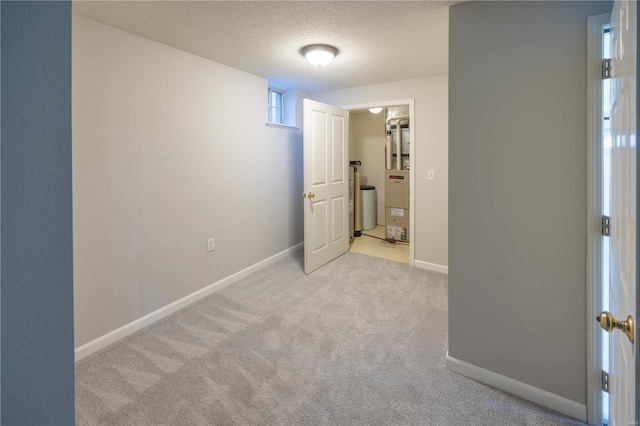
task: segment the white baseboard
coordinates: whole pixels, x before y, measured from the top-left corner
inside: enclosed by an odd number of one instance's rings
[[[446,360],[446,367],[450,370],[471,378],[496,388],[502,390],[556,411],[584,422],[587,422],[587,410],[586,405],[575,402],[566,398],[532,386],[483,368],[451,357],[447,351]]]
[[[244,269],[236,273],[165,306],[138,319],[98,338],[75,349],[75,361],[78,361],[129,335],[215,292],[220,290],[258,270],[286,256],[302,247],[303,243],[300,243],[277,254]]]
[[[437,272],[448,274],[448,266],[441,265],[427,262],[418,260],[414,260],[414,266],[418,268],[425,269]]]

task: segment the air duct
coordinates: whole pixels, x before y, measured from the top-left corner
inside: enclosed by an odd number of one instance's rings
[[[392,169],[393,164],[392,157],[392,127],[391,122],[396,120],[396,170],[402,170],[402,146],[401,127],[400,122],[404,120],[408,121],[411,117],[408,115],[399,115],[401,116],[390,117],[386,119],[386,169],[388,170]]]

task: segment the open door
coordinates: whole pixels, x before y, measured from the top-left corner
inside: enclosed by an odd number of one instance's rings
[[[348,220],[348,139],[349,131],[347,111],[337,107],[305,99],[304,104],[303,144],[304,148],[304,191],[302,195],[304,199],[304,252],[305,274],[308,274],[348,251],[349,245]]]
[[[612,132],[611,167],[609,294],[610,312],[602,312],[598,318],[601,326],[609,332],[609,425],[636,425],[636,415],[635,374],[637,336],[634,318],[636,311],[636,163],[636,13],[636,1],[617,1],[613,8],[611,21],[612,43],[612,92],[611,125]]]

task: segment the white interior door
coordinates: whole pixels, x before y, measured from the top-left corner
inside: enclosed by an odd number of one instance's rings
[[[617,321],[627,320],[628,315],[635,315],[636,309],[636,93],[636,1],[616,1],[613,9],[611,22],[613,65],[613,84],[612,89],[613,101],[611,113],[612,142],[611,157],[611,197],[610,312]],[[610,360],[609,383],[609,425],[635,425],[635,346],[625,334],[615,330],[609,336]]]
[[[303,104],[304,110],[303,138],[304,152],[304,246],[305,274],[309,273],[347,252],[349,247],[348,220],[348,139],[349,132],[348,111],[340,108],[305,99]]]

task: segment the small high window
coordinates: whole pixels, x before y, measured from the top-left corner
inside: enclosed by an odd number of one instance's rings
[[[284,93],[282,90],[270,87],[268,89],[268,122],[283,124],[283,103]]]

